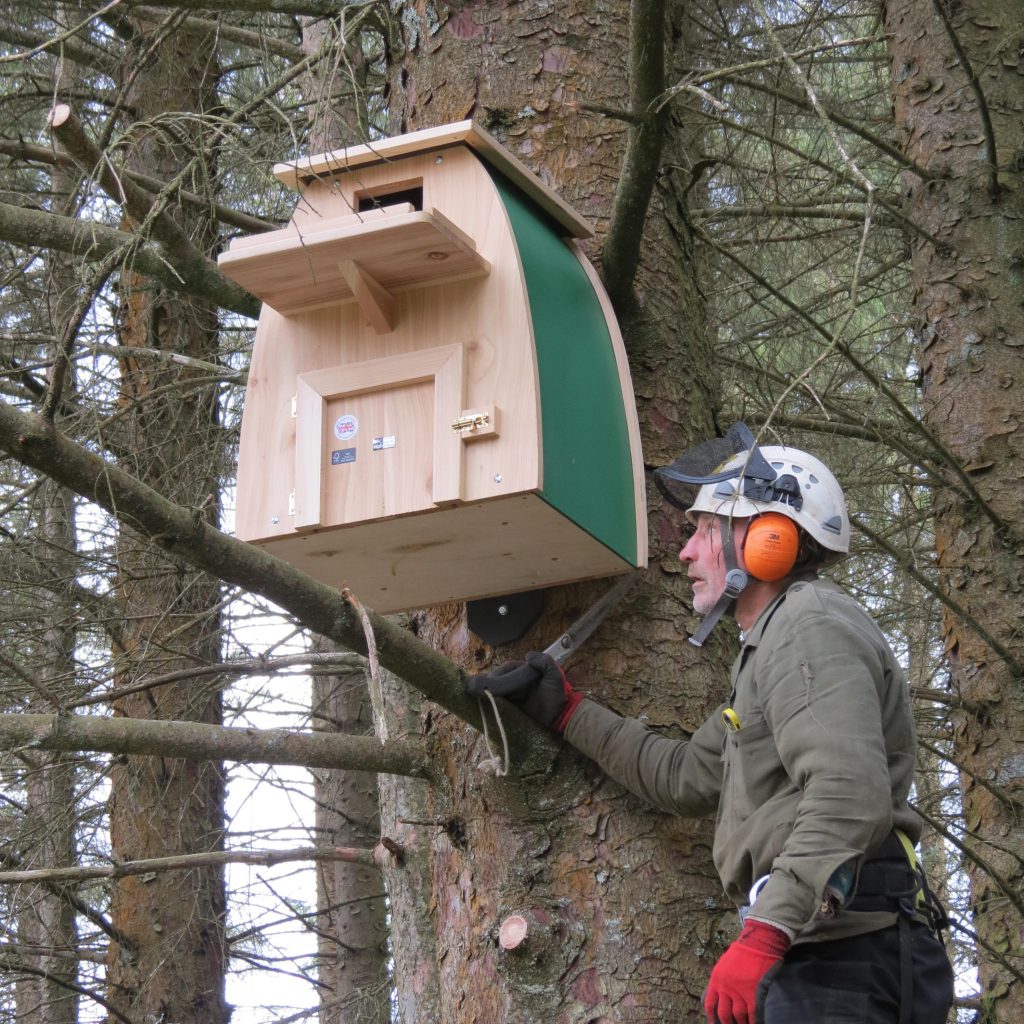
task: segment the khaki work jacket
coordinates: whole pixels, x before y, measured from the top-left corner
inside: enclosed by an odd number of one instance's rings
[[[835,938],[884,928],[895,921],[894,913],[822,910],[828,883],[837,869],[849,863],[856,872],[863,860],[897,826],[916,841],[920,827],[907,802],[914,770],[916,742],[905,677],[880,630],[865,610],[836,585],[816,578],[798,579],[765,610],[746,636],[731,672],[732,694],[686,742],[660,736],[635,719],[626,719],[590,700],[584,700],[568,725],[565,739],[597,762],[612,777],[650,803],[669,812],[690,816],[717,813],[713,857],[728,897],[742,907],[755,880],[770,875],[750,912],[752,917],[783,927],[799,941]],[[728,729],[720,712],[729,706],[737,713],[740,729]]]

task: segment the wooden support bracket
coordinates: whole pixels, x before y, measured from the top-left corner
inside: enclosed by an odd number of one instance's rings
[[[395,324],[394,300],[392,294],[355,260],[349,259],[340,262],[339,267],[363,314],[377,333],[382,334],[393,331]]]

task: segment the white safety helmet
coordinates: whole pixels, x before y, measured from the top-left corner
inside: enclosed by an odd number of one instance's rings
[[[702,485],[686,513],[692,523],[700,511],[728,517],[752,517],[769,511],[776,512],[792,520],[824,549],[841,555],[849,552],[850,523],[843,491],[831,471],[819,459],[799,449],[772,445],[756,449],[776,474],[770,496],[759,490],[756,497],[747,493],[745,467],[749,460],[750,452],[736,455],[719,468],[718,473],[732,473],[731,477]]]

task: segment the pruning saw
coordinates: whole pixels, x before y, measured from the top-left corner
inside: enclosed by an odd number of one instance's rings
[[[619,602],[632,586],[640,573],[633,571],[622,578],[550,645],[542,652],[560,665],[575,653]]]

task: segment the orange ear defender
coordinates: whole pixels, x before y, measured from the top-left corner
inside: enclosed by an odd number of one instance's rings
[[[780,514],[769,512],[752,519],[748,526],[743,545],[743,558],[747,571],[753,578],[768,582],[780,580],[790,573],[797,560],[799,548],[799,534],[797,525],[790,519]]]

